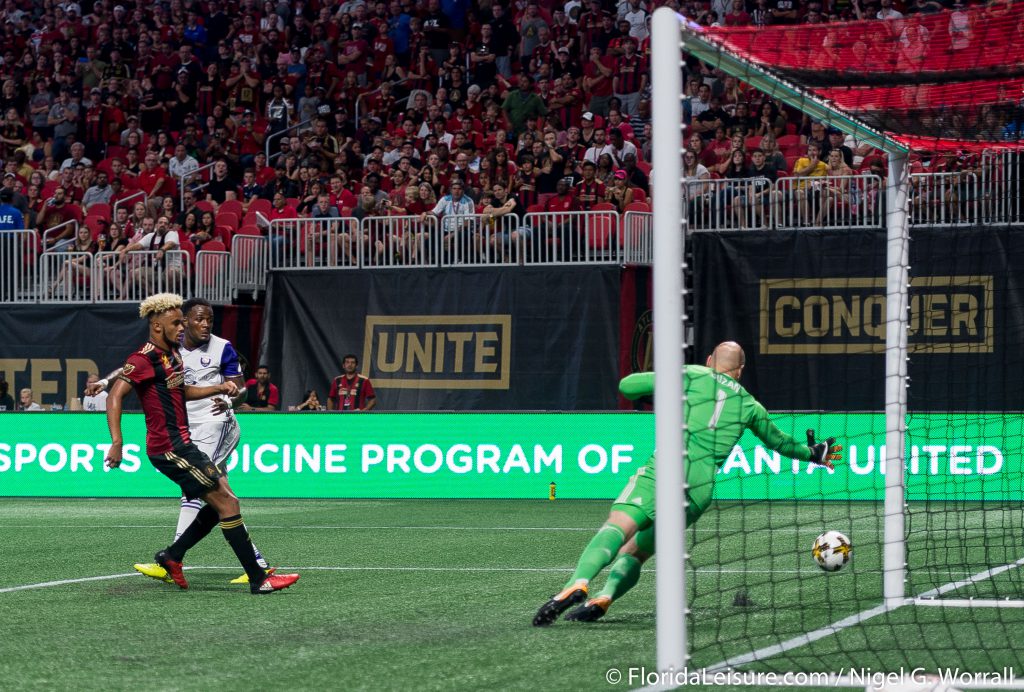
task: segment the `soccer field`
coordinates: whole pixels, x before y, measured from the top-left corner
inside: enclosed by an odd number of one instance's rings
[[[139,576],[130,567],[169,542],[178,511],[174,500],[4,500],[0,508],[0,613],[4,633],[0,678],[7,689],[244,689],[629,689],[628,668],[654,665],[654,562],[648,564],[639,584],[597,624],[559,622],[544,630],[530,626],[533,611],[566,580],[578,555],[608,511],[606,501],[243,500],[245,515],[255,542],[274,564],[303,573],[296,587],[268,597],[251,598],[244,587],[227,584],[241,572],[218,530],[188,555],[189,592]],[[763,647],[778,645],[880,604],[880,509],[873,503],[802,504],[765,502],[742,507],[720,502],[692,531],[690,580],[694,666],[709,666]],[[795,645],[754,669],[839,672],[842,667],[959,666],[979,672],[1019,666],[1013,643],[1024,636],[1021,610],[902,608],[823,637],[811,646]],[[823,527],[847,531],[855,544],[853,562],[837,574],[824,574],[812,562],[808,548]],[[914,568],[937,548],[909,541],[911,592],[917,594],[957,576]],[[1010,570],[979,585],[979,595],[1021,590],[1019,570]],[[610,667],[623,671],[624,681],[613,687],[605,680]],[[991,567],[1005,556],[989,556]]]

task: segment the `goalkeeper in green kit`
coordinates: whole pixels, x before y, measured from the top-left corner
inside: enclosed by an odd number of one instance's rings
[[[708,357],[706,366],[686,365],[684,377],[686,437],[686,526],[692,526],[711,504],[715,473],[748,428],[768,447],[786,456],[833,468],[833,462],[842,459],[833,437],[822,443],[815,443],[813,430],[807,430],[807,444],[801,444],[780,429],[769,419],[766,409],[738,383],[745,363],[743,349],[734,342],[724,342]],[[569,620],[594,621],[603,616],[613,601],[618,599],[637,583],[642,563],[654,555],[655,493],[655,459],[653,455],[631,478],[612,506],[608,519],[584,550],[571,577],[563,589],[539,608],[532,622],[536,626],[548,626],[573,605],[583,603],[565,617]],[[654,372],[631,374],[620,382],[620,390],[625,397],[634,400],[654,393]],[[588,600],[590,581],[608,564],[612,565],[604,590]]]

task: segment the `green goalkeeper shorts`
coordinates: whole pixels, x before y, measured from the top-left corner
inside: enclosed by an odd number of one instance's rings
[[[623,490],[613,503],[611,511],[620,511],[630,516],[638,524],[638,529],[642,530],[652,525],[655,520],[655,480],[649,472],[649,468],[645,464],[629,480]],[[697,461],[687,465],[687,480],[689,487],[687,494],[688,504],[686,512],[687,526],[695,523],[711,503],[716,466],[712,463]]]

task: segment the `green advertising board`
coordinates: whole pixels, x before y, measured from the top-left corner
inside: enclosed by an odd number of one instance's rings
[[[233,489],[244,497],[387,498],[546,498],[553,481],[558,498],[612,498],[650,455],[654,445],[654,417],[648,413],[495,413],[241,414],[242,441],[228,464]],[[104,415],[85,413],[0,414],[0,496],[135,497],[175,496],[175,486],[153,469],[144,454],[145,424],[141,414],[124,415],[125,461],[118,470],[105,469],[103,460],[109,441]],[[845,448],[843,461],[834,472],[784,458],[766,449],[748,432],[720,467],[714,495],[720,499],[879,500],[884,486],[885,416],[875,413],[833,414],[775,414],[778,426],[802,439],[807,428],[838,437]],[[908,419],[907,482],[908,498],[1023,500],[1021,464],[1022,415],[1000,414],[921,414]]]

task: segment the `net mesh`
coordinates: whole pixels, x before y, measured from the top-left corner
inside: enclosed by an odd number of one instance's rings
[[[1006,372],[1019,362],[1024,322],[1018,278],[1022,200],[1021,91],[1024,84],[1024,4],[1003,2],[887,21],[749,28],[703,28],[688,22],[683,95],[686,124],[682,168],[693,290],[694,356],[699,362],[722,339],[735,339],[748,348],[742,384],[763,403],[781,428],[799,438],[808,429],[840,438],[846,457],[834,474],[782,457],[748,434],[717,471],[714,506],[689,530],[687,588],[693,667],[866,674],[922,667],[927,673],[1024,673],[1024,659],[1016,642],[1024,626],[1024,545],[1021,384]],[[906,595],[921,605],[883,606],[883,554],[885,547],[886,366],[888,223],[895,218],[887,183],[890,155],[856,136],[857,127],[878,131],[896,149],[907,148],[909,279],[905,521]],[[810,552],[816,536],[832,529],[846,534],[853,543],[853,561],[835,573],[823,573]],[[765,87],[765,72],[778,88]]]

